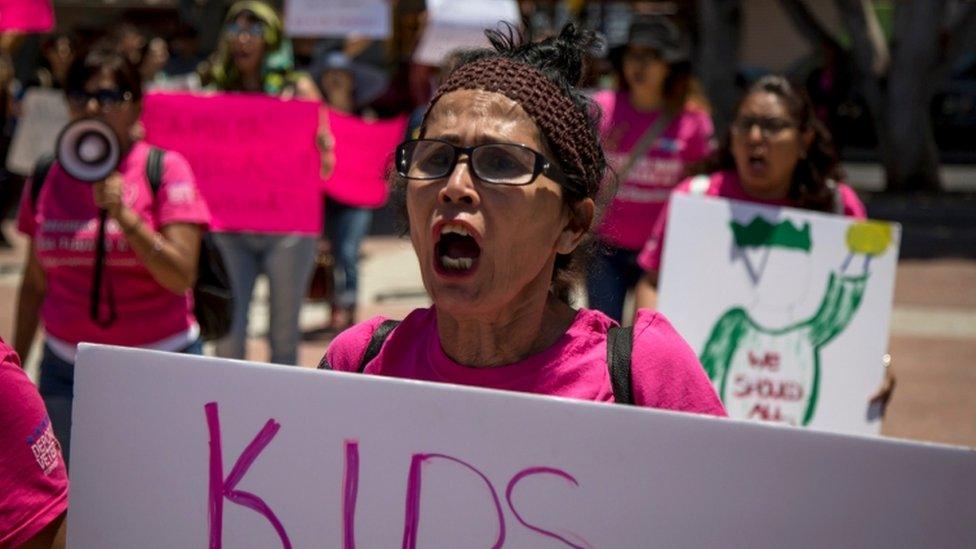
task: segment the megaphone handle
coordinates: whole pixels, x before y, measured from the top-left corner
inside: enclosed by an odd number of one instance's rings
[[[97,236],[93,280],[90,301],[90,318],[102,328],[108,328],[115,322],[117,315],[113,291],[111,284],[107,284],[106,299],[108,307],[108,316],[103,319],[100,313],[101,294],[103,286],[103,280],[107,283],[106,262],[106,236],[107,210],[101,209],[99,213],[98,232]]]

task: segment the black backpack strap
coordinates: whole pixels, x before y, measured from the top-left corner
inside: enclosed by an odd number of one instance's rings
[[[400,321],[396,320],[385,320],[378,326],[372,335],[366,350],[359,365],[358,372],[363,373],[366,367],[379,353],[383,345],[393,330],[399,325]]]
[[[619,404],[634,404],[632,389],[631,360],[633,332],[631,327],[614,326],[609,329],[607,336],[607,361],[615,402]]]
[[[54,163],[55,159],[54,155],[50,154],[43,154],[37,160],[34,167],[31,178],[31,206],[35,211],[37,207],[37,203],[41,189]]]
[[[162,183],[162,164],[165,151],[156,147],[151,147],[148,156],[146,167],[146,176],[151,188],[153,196],[156,196]]]

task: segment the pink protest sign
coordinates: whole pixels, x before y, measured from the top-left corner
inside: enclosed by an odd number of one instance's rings
[[[329,124],[335,140],[336,163],[333,175],[325,182],[325,190],[328,196],[349,205],[373,208],[382,206],[386,201],[388,192],[385,173],[396,146],[403,138],[407,121],[406,116],[390,120],[369,122],[357,117],[329,111]]]
[[[55,22],[53,9],[50,0],[0,0],[0,31],[49,32],[54,29]]]
[[[147,142],[183,154],[190,164],[213,215],[213,227],[215,231],[319,234],[322,220],[322,181],[319,175],[320,156],[314,143],[318,124],[318,103],[298,100],[284,101],[272,97],[240,94],[193,95],[188,94],[151,94],[144,99],[143,116]]]

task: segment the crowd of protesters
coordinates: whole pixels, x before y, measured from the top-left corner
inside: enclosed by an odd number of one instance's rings
[[[697,357],[663,315],[653,310],[668,202],[673,190],[864,217],[864,207],[842,178],[828,132],[802,92],[780,76],[763,78],[745,93],[728,132],[716,146],[708,103],[693,76],[690,41],[672,21],[651,16],[633,22],[627,42],[609,50],[617,89],[595,90],[581,88],[599,36],[572,23],[546,39],[524,42],[514,27],[488,32],[491,48],[449,56],[441,75],[415,112],[406,140],[397,147],[390,183],[433,306],[415,310],[400,322],[380,316],[357,324],[358,252],[374,210],[325,197],[323,239],[300,234],[214,233],[229,272],[234,304],[230,333],[215,344],[216,355],[245,358],[251,297],[259,275],[269,280],[271,363],[297,364],[299,316],[317,254],[332,253],[336,277],[327,332],[337,334],[319,367],[724,416],[725,411]],[[150,89],[210,90],[322,101],[338,112],[367,118],[378,116],[371,104],[398,82],[355,56],[366,49],[354,41],[318,48],[308,71],[300,70],[278,12],[258,0],[234,3],[225,17],[216,53],[202,60],[129,25],[84,49],[67,33],[46,38],[39,67],[29,81],[14,83],[10,57],[0,57],[0,153],[6,154],[25,88],[63,89],[73,118],[96,117],[112,127],[125,151],[116,173],[93,186],[76,181],[55,163],[23,185],[17,227],[29,240],[17,306],[13,349],[0,341],[0,546],[63,546],[75,350],[82,341],[200,354],[203,350],[191,300],[198,253],[211,217],[186,160],[176,152],[156,150],[142,141],[139,120],[142,95]],[[100,209],[108,212],[113,278],[112,313],[129,321],[102,326],[88,311],[93,225]],[[40,325],[45,332],[38,393],[22,371]],[[335,136],[323,122],[315,138],[323,178],[333,169]],[[16,204],[17,176],[0,169],[0,215]],[[632,351],[616,355],[621,323],[633,325]],[[83,234],[90,245],[59,249],[59,233]],[[152,155],[162,159],[158,190],[148,182]],[[577,308],[571,296],[585,288],[590,308]],[[637,309],[624,311],[625,296],[636,288]],[[620,363],[628,369],[629,383],[618,384]]]

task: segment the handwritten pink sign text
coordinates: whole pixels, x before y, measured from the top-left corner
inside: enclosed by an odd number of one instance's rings
[[[260,454],[271,442],[281,425],[271,418],[240,454],[230,474],[224,477],[220,424],[217,402],[209,402],[204,407],[210,439],[210,468],[208,520],[210,533],[209,544],[210,549],[220,549],[222,545],[224,499],[251,509],[266,519],[277,534],[284,549],[290,549],[292,544],[282,521],[260,496],[236,488]],[[436,460],[448,461],[466,469],[482,481],[492,500],[498,532],[491,545],[494,549],[502,547],[506,538],[505,506],[522,526],[540,535],[557,540],[569,547],[581,549],[592,546],[576,533],[565,531],[563,535],[533,525],[526,521],[516,508],[513,494],[520,481],[533,475],[550,475],[558,477],[575,486],[579,485],[573,476],[558,468],[539,466],[525,468],[513,475],[506,486],[504,507],[498,492],[490,478],[475,465],[457,457],[438,453],[416,453],[411,456],[407,482],[402,547],[406,549],[416,549],[420,521],[424,464]],[[342,485],[343,549],[355,549],[355,513],[357,502],[360,467],[359,440],[347,439],[344,443],[344,469]]]

